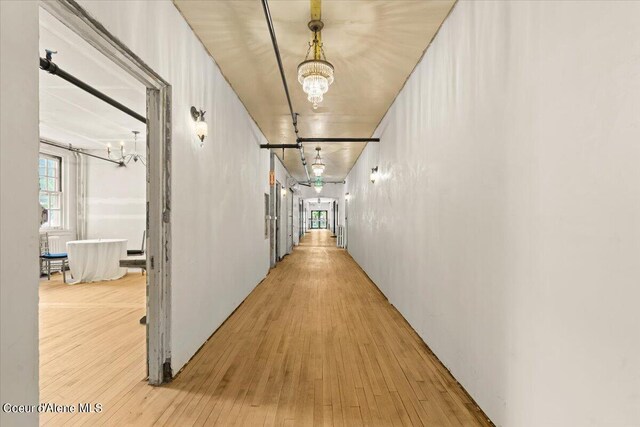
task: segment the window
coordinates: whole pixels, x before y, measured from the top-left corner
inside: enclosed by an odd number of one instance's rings
[[[63,200],[61,170],[62,162],[60,157],[53,156],[44,154],[40,154],[39,161],[39,201],[42,206],[48,210],[48,221],[41,226],[41,228],[51,229],[62,228],[63,224],[62,217],[62,213]]]

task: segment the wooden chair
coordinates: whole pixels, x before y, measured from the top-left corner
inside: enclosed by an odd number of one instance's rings
[[[40,252],[41,272],[43,265],[46,269],[48,280],[50,280],[52,263],[60,263],[60,270],[63,275],[63,282],[66,283],[66,270],[68,267],[68,257],[67,253],[50,253],[49,248],[49,238],[48,233],[42,233],[40,236]]]

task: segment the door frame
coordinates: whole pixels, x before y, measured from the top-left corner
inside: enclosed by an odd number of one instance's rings
[[[294,239],[293,235],[294,229],[294,193],[292,189],[288,187],[287,191],[287,195],[290,199],[290,204],[288,204],[289,223],[288,224],[289,227],[288,232],[288,253],[292,253],[294,245]]]
[[[281,260],[280,254],[281,238],[281,216],[282,205],[281,201],[282,197],[281,192],[282,187],[279,181],[276,181],[275,188],[275,195],[276,193],[275,201],[275,210],[276,214],[275,219],[275,257],[277,263]]]
[[[147,87],[147,155],[146,186],[147,200],[146,204],[147,254],[147,314],[146,331],[148,382],[154,386],[170,380],[172,376],[170,339],[171,291],[171,100],[171,85],[159,75],[74,0],[41,0],[39,5],[109,59]]]

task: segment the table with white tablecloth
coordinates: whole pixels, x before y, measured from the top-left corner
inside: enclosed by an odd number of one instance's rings
[[[72,283],[91,282],[107,280],[115,280],[124,276],[127,272],[127,268],[121,268],[119,264],[120,259],[127,257],[127,239],[93,239],[89,240],[82,240],[70,241],[66,243],[69,265],[73,279]]]

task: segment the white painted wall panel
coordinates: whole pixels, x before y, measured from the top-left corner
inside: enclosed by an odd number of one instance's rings
[[[379,144],[369,144],[348,177],[346,190],[353,196],[349,204],[349,252],[498,426],[636,426],[640,419],[640,205],[640,24],[640,2],[459,2],[375,133],[383,139]],[[380,166],[380,179],[374,184],[369,182],[370,167]]]
[[[38,54],[38,4],[34,2],[14,2],[0,1],[0,231],[0,402],[19,404],[38,404],[38,256],[39,246],[38,235],[39,219],[38,196],[38,71],[35,60]],[[35,426],[38,422],[37,414],[11,414],[0,410],[0,426]]]
[[[146,167],[140,163],[129,162],[127,166],[123,167],[98,159],[87,157],[87,176],[86,180],[87,190],[87,238],[122,238],[128,240],[127,249],[141,249],[142,234],[146,227]],[[107,155],[103,152],[93,151],[97,155]]]
[[[180,369],[212,333],[243,300],[267,273],[269,267],[268,242],[264,240],[264,223],[263,210],[265,186],[268,182],[268,154],[257,145],[266,141],[225,79],[171,1],[135,2],[109,1],[81,1],[82,6],[172,85],[172,320],[171,341],[173,370]],[[192,105],[205,110],[210,132],[202,147],[195,136],[193,123],[189,111]]]

